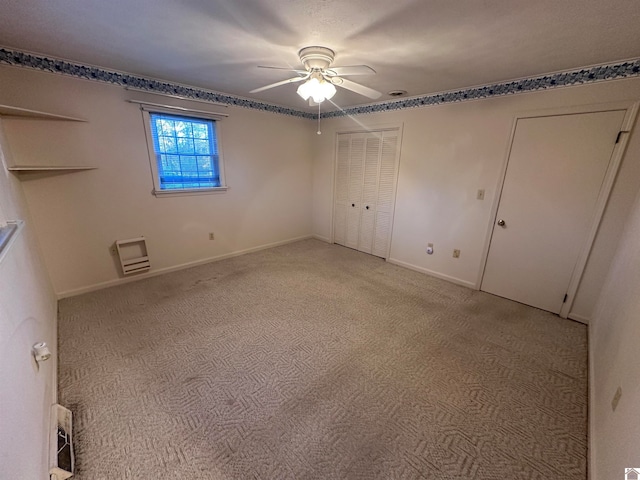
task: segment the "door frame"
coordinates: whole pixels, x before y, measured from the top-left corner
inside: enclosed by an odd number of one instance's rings
[[[567,300],[562,306],[559,316],[566,319],[570,312],[599,227],[625,151],[640,107],[640,102],[635,101],[616,102],[557,108],[523,112],[516,114],[513,121],[510,135],[496,187],[496,191],[491,208],[490,219],[485,237],[481,260],[481,265],[476,279],[475,288],[480,290],[486,267],[490,246],[501,198],[518,121],[522,119],[605,112],[625,110],[625,114],[621,127],[620,139],[614,146],[594,210],[586,237],[583,241],[567,290]]]
[[[390,255],[394,225],[397,194],[397,189],[402,148],[403,132],[404,123],[400,122],[398,123],[391,123],[371,124],[367,125],[361,124],[351,127],[338,127],[333,130],[333,140],[334,144],[333,151],[333,159],[332,166],[333,170],[332,179],[333,183],[332,188],[332,205],[330,219],[330,235],[329,239],[331,244],[335,244],[334,233],[334,219],[336,196],[338,149],[338,135],[342,134],[369,133],[397,130],[399,136],[396,168],[395,173],[395,182],[393,196],[393,206],[391,210],[391,218],[390,227],[388,235],[388,244],[385,261],[388,261]]]

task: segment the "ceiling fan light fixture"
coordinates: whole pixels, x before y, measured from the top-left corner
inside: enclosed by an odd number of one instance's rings
[[[378,91],[343,77],[359,75],[369,75],[377,73],[372,68],[366,65],[334,66],[330,68],[335,57],[335,52],[325,47],[317,46],[304,47],[299,52],[299,59],[304,66],[304,70],[276,67],[260,67],[295,72],[298,76],[270,84],[250,91],[250,93],[256,93],[290,83],[301,82],[297,90],[298,95],[306,101],[312,99],[315,104],[319,104],[325,100],[330,99],[335,95],[337,86],[376,101],[382,94]]]
[[[305,101],[311,97],[315,103],[320,103],[333,97],[336,93],[336,89],[334,85],[326,81],[322,78],[319,79],[315,76],[314,76],[302,84],[298,87],[297,92]]]

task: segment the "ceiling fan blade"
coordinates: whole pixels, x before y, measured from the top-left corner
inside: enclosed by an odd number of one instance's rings
[[[352,66],[339,66],[328,68],[326,71],[327,75],[332,76],[341,76],[364,75],[369,75],[376,74],[376,71],[370,67],[366,65],[354,65]]]
[[[292,72],[294,72],[300,75],[306,75],[308,72],[305,70],[293,69],[289,67],[283,67],[267,66],[263,66],[259,65],[258,68],[268,69],[281,70]]]
[[[375,90],[365,86],[346,79],[340,78],[341,82],[335,84],[342,87],[346,89],[367,97],[375,100],[379,98],[383,94]]]
[[[269,89],[290,83],[298,82],[304,80],[309,77],[307,76],[309,75],[305,76],[296,77],[281,81],[261,87],[250,91],[249,93],[256,93]]]

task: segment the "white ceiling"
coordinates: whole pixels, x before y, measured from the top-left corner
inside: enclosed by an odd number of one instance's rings
[[[411,96],[420,95],[640,57],[640,0],[195,0],[0,0],[0,45],[8,47],[236,95],[303,110],[313,110],[295,93],[297,83],[250,95],[252,89],[290,77],[287,72],[256,68],[261,65],[300,67],[296,51],[305,46],[322,45],[337,51],[335,65],[367,64],[378,72],[375,76],[349,77],[384,93],[379,101],[389,100],[387,92],[401,88]],[[332,101],[343,107],[372,103],[368,98],[340,89]]]

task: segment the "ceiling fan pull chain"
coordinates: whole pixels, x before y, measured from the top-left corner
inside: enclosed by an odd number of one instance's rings
[[[320,115],[321,103],[319,103],[318,106],[318,125],[317,134],[320,135],[321,135],[320,124]]]

